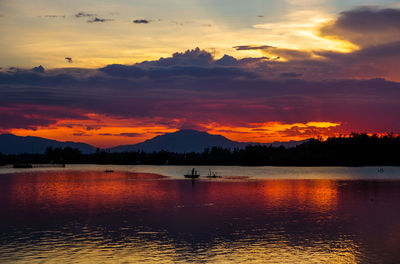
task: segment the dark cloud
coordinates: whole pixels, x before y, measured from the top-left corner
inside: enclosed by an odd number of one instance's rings
[[[223,57],[218,60],[217,59],[214,63],[217,65],[224,66],[244,66],[256,64],[270,59],[268,57],[250,58],[237,59],[233,57],[228,55],[224,55]]]
[[[270,60],[270,64],[273,64],[273,62],[280,62],[282,58],[286,61],[290,61],[291,63],[294,61],[303,61],[312,60],[314,53],[313,51],[306,51],[290,49],[280,48],[267,45],[243,45],[239,46],[232,47],[239,51],[254,50],[258,50],[262,52],[262,53],[266,55],[262,60]],[[290,67],[284,71],[295,71],[295,69],[290,69]],[[267,67],[268,63],[265,63],[264,66]],[[290,64],[285,64],[288,65]]]
[[[71,135],[78,136],[89,136],[91,135],[84,132],[76,132]]]
[[[20,128],[24,129],[35,130],[40,126],[46,126],[57,123],[56,122],[56,120],[43,117],[28,116],[24,113],[20,111],[7,112],[5,111],[0,111],[0,128],[4,130],[11,129]]]
[[[100,126],[86,126],[86,130],[89,131],[93,130],[97,130],[101,128]]]
[[[271,48],[273,48],[273,46],[265,45],[240,45],[242,46],[238,46],[232,47],[235,49],[240,51],[241,50],[263,50]]]
[[[324,25],[320,30],[320,34],[325,37],[338,38],[350,41],[362,47],[368,47],[387,43],[400,41],[400,9],[382,9],[375,7],[363,7],[347,11],[341,13],[337,20],[331,23]]]
[[[309,59],[311,58],[313,53],[309,51],[305,51],[289,49],[275,47],[267,45],[258,46],[254,45],[245,45],[241,46],[238,46],[232,47],[239,51],[250,50],[259,50],[263,52],[264,54],[268,54],[269,56],[273,55],[272,61],[273,60],[278,60],[282,57],[286,59],[287,60],[300,60]]]
[[[287,72],[285,73],[281,73],[280,76],[286,78],[295,78],[300,77],[304,74],[292,72]]]
[[[78,81],[72,76],[66,74],[48,75],[39,74],[31,70],[27,71],[20,70],[6,73],[0,73],[0,84],[15,85],[22,85],[26,84],[33,85],[54,85],[54,83],[58,83],[61,85],[75,84]]]
[[[65,57],[65,60],[69,63],[73,63],[73,61],[71,57]]]
[[[400,41],[365,47],[355,51],[347,53],[321,50],[307,51],[296,50],[277,48],[274,47],[261,49],[262,52],[270,58],[256,63],[258,66],[258,73],[267,78],[285,77],[285,73],[294,72],[298,74],[302,74],[302,78],[317,80],[341,78],[369,78],[374,77],[385,78],[393,80],[400,80],[400,75],[397,69],[400,68]]]
[[[112,21],[114,21],[114,19],[108,19],[95,17],[86,21],[89,23],[102,23]]]
[[[144,69],[136,66],[114,65],[109,65],[99,70],[112,76],[130,78],[138,78],[145,77],[155,79],[175,78],[181,76],[186,76],[196,78],[257,78],[258,74],[234,67],[213,67],[185,66],[160,67],[156,68]]]
[[[112,64],[114,65],[109,65],[103,68],[99,69],[100,71],[108,74],[109,75],[119,77],[124,77],[139,78],[147,76],[147,71],[139,67],[135,66],[131,66],[116,64]]]
[[[95,70],[47,70],[41,73],[25,70],[0,73],[0,105],[2,114],[0,128],[4,130],[11,127],[30,127],[51,124],[62,118],[83,120],[89,112],[122,118],[134,118],[140,122],[150,122],[177,127],[201,127],[203,123],[214,123],[229,125],[244,125],[274,121],[289,123],[304,123],[312,121],[327,121],[348,124],[349,129],[376,132],[387,129],[400,132],[400,116],[396,114],[400,108],[400,83],[377,79],[354,80],[341,78],[345,73],[358,74],[359,64],[369,53],[374,62],[386,54],[381,50],[366,49],[350,54],[329,53],[325,52],[318,55],[324,59],[318,60],[311,59],[282,62],[257,58],[237,59],[227,55],[217,60],[207,51],[195,49],[173,54],[171,57],[129,65],[111,65]],[[397,46],[389,48],[388,54],[393,54]],[[336,80],[326,80],[326,76],[337,77]],[[360,62],[352,64],[356,59]],[[302,79],[298,79],[302,73]],[[310,78],[317,76],[322,78]]]
[[[139,133],[120,133],[116,134],[108,133],[101,133],[97,135],[104,136],[116,136],[131,137],[138,137],[143,135]]]
[[[84,12],[80,12],[74,15],[76,18],[89,17],[95,17],[96,15],[96,14]]]
[[[278,60],[282,58],[286,60],[294,61],[295,60],[311,60],[313,56],[313,52],[311,51],[306,51],[289,49],[272,47],[270,48],[263,49],[264,54],[272,55],[274,56],[274,60]]]
[[[78,110],[70,109],[66,109],[62,107],[56,106],[53,107],[41,105],[36,105],[20,103],[16,105],[9,102],[5,103],[5,100],[1,100],[2,102],[2,106],[0,106],[0,128],[5,130],[10,129],[16,129],[14,128],[36,130],[37,127],[53,125],[56,124],[59,119],[80,119],[84,120],[88,118],[81,115]]]
[[[139,133],[119,133],[121,134],[117,134],[117,136],[132,137],[138,137],[143,135]]]
[[[151,20],[143,19],[138,19],[131,21],[136,24],[147,24],[151,22]]]
[[[43,66],[41,65],[38,66],[33,68],[32,69],[33,72],[43,73],[45,70]]]
[[[213,56],[208,52],[197,47],[197,48],[183,52],[177,52],[172,55],[172,57],[165,58],[161,58],[155,61],[145,61],[141,63],[135,65],[139,67],[144,67],[148,68],[157,66],[158,67],[181,66],[207,66],[211,65],[214,61]]]
[[[43,17],[44,18],[60,18],[64,19],[67,17],[64,15],[45,15],[43,16],[39,16],[39,18]]]
[[[264,57],[260,58],[246,58],[239,60],[227,55],[219,60],[215,60],[209,52],[197,48],[192,50],[188,50],[182,53],[174,53],[170,58],[161,58],[156,61],[147,61],[130,66],[117,64],[107,66],[99,70],[109,75],[128,78],[141,78],[145,77],[158,79],[159,78],[174,78],[180,76],[184,76],[200,78],[225,78],[229,77],[234,78],[255,78],[259,75],[235,66],[252,64],[266,59]]]

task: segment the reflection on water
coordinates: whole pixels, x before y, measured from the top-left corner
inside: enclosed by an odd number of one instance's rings
[[[43,171],[29,173],[5,174],[0,176],[0,207],[2,214],[0,221],[0,263],[184,263],[190,262],[201,263],[336,263],[398,263],[400,256],[400,181],[277,180],[197,181],[171,179],[154,174],[125,172],[105,173],[98,171]]]

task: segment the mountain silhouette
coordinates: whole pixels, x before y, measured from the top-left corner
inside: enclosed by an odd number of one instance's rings
[[[70,147],[79,149],[83,154],[92,153],[96,152],[96,147],[84,143],[68,142],[62,142],[39,137],[26,136],[26,137],[17,136],[12,134],[0,134],[0,153],[7,154],[20,154],[25,153],[34,154],[38,153],[40,154],[44,153],[47,147],[51,147],[54,148],[58,147],[63,148]]]
[[[204,132],[193,130],[180,130],[176,132],[164,134],[134,145],[122,145],[107,149],[111,152],[119,152],[138,151],[151,152],[164,150],[177,153],[202,152],[204,149],[214,147],[213,146],[231,149],[238,148],[243,148],[249,145],[265,145],[293,147],[306,141],[277,142],[261,144],[262,143],[240,142],[232,141],[221,135],[214,135]],[[23,137],[10,134],[0,134],[0,153],[6,154],[39,153],[44,153],[47,147],[57,148],[56,147],[64,148],[69,147],[78,149],[84,154],[94,153],[97,148],[89,144],[76,142],[64,142],[38,137],[27,136]]]
[[[208,133],[195,130],[180,130],[176,132],[164,134],[134,145],[122,145],[110,149],[111,152],[117,152],[138,151],[151,152],[165,150],[171,152],[183,153],[196,152],[202,152],[206,148],[210,148],[215,146],[219,147],[232,149],[237,148],[243,148],[249,145],[269,145],[278,146],[283,145],[287,147],[292,147],[303,143],[304,141],[277,142],[265,144],[246,142],[238,142],[230,140],[223,136],[219,135],[213,135]]]

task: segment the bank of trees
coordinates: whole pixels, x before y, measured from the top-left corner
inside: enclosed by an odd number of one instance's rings
[[[67,163],[119,164],[184,165],[234,165],[257,166],[269,165],[276,166],[367,166],[400,165],[400,136],[388,135],[380,136],[354,133],[349,136],[330,137],[326,140],[318,139],[312,139],[302,144],[292,148],[265,146],[267,145],[254,145],[241,149],[227,149],[216,147],[206,149],[201,153],[174,153],[166,151],[147,153],[138,151],[134,152],[112,153],[98,149],[94,154],[82,154],[78,149],[66,148],[48,148],[44,154],[0,155],[0,164],[5,164],[26,162],[35,163]]]

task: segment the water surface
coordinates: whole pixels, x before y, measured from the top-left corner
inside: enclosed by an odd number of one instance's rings
[[[67,169],[45,170],[26,170],[16,173],[2,172],[0,176],[0,263],[235,263],[398,263],[400,256],[400,183],[396,168],[355,168],[279,168],[261,167],[257,168],[225,167],[217,168],[223,179],[206,179],[193,182],[179,178],[177,173],[191,168],[185,167],[142,166],[111,167],[118,170],[113,173],[103,173],[104,168],[112,166],[73,166]],[[199,167],[200,172],[206,172],[209,167]],[[365,173],[366,179],[359,178]]]

